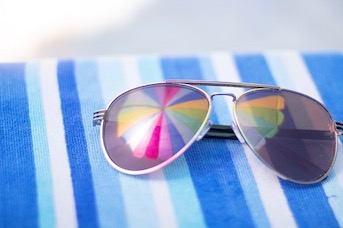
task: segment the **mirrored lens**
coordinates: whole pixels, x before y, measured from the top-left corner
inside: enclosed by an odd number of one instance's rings
[[[242,134],[248,144],[263,162],[273,169],[282,176],[294,181],[302,183],[314,182],[323,178],[331,168],[335,158],[336,150],[336,135],[334,123],[330,115],[324,107],[316,101],[306,96],[292,91],[284,90],[256,90],[245,94],[237,100],[235,111],[237,123]]]
[[[199,132],[205,124],[209,114],[210,104],[206,95],[200,90],[187,85],[154,84],[131,90],[121,95],[112,102],[106,113],[103,125],[103,143],[108,156],[115,165],[124,171],[140,171],[150,169],[170,160],[184,151],[195,139]]]

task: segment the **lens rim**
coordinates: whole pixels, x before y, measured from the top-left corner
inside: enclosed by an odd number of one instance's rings
[[[284,175],[280,173],[267,163],[256,151],[253,146],[248,140],[246,136],[242,130],[237,118],[237,104],[240,99],[249,94],[258,92],[269,91],[275,91],[275,90],[288,92],[307,98],[313,101],[319,105],[327,114],[331,121],[332,126],[335,126],[335,122],[332,117],[332,116],[325,106],[321,103],[315,99],[305,94],[296,91],[285,89],[278,89],[263,88],[259,89],[252,89],[245,92],[238,97],[233,103],[234,103],[233,108],[234,120],[240,135],[241,135],[244,140],[244,141],[248,146],[250,149],[264,165],[274,172],[276,175],[285,180],[291,181],[295,183],[302,184],[314,184],[320,182],[326,178],[328,176],[332,169],[335,163],[337,155],[338,143],[338,135],[336,130],[335,132],[335,136],[334,138],[335,142],[334,152],[333,150],[334,156],[332,162],[328,170],[319,178],[313,181],[303,181],[295,180]]]
[[[157,82],[159,83],[152,83],[146,84],[136,87],[129,89],[115,97],[108,105],[105,112],[103,119],[100,125],[100,141],[103,153],[107,161],[112,167],[121,172],[126,174],[133,175],[138,175],[147,174],[153,172],[162,168],[166,166],[172,162],[184,153],[196,140],[203,130],[207,124],[212,108],[212,103],[209,95],[205,91],[200,88],[191,85],[178,83]],[[127,94],[140,89],[148,87],[161,86],[161,85],[178,86],[176,87],[187,88],[195,90],[204,95],[207,100],[209,105],[208,108],[207,113],[203,122],[196,133],[194,135],[185,145],[184,147],[168,159],[155,166],[142,170],[129,170],[121,167],[115,164],[109,156],[104,143],[105,125],[104,123],[108,113],[107,111],[114,102]]]

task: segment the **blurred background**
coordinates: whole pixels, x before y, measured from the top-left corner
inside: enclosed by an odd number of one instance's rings
[[[343,45],[343,0],[314,1],[308,0],[298,1],[294,0],[280,1],[262,0],[258,1],[246,0],[237,1],[205,0],[190,0],[186,1],[176,0],[91,0],[32,0],[28,1],[14,0],[0,0],[0,61],[13,61],[51,57],[61,58],[106,55],[133,54],[181,54],[200,53],[217,50],[238,52],[283,49],[292,49],[310,51],[342,49]]]

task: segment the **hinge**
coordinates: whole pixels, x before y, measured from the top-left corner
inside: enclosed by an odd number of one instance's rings
[[[336,122],[336,129],[339,136],[343,136],[343,123],[339,122]]]
[[[100,125],[105,115],[106,110],[104,109],[100,110],[98,110],[94,112],[93,117],[93,126]]]

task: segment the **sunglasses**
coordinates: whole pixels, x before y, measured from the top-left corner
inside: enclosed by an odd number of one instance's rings
[[[324,179],[329,173],[333,166],[336,156],[338,136],[343,135],[343,124],[335,121],[323,105],[309,96],[293,91],[274,86],[257,84],[186,80],[168,80],[164,82],[145,85],[129,90],[121,94],[112,101],[106,110],[99,110],[94,113],[93,125],[101,125],[100,136],[105,157],[112,166],[123,173],[135,175],[150,173],[167,165],[185,152],[194,142],[206,137],[229,139],[239,139],[241,143],[246,143],[258,158],[281,178],[302,184],[315,183]],[[234,106],[233,111],[234,120],[231,126],[215,125],[209,120],[212,105],[211,101],[216,96],[228,96],[232,98]],[[244,88],[248,90],[237,98],[234,94],[221,92],[209,95],[196,86],[215,86]]]

